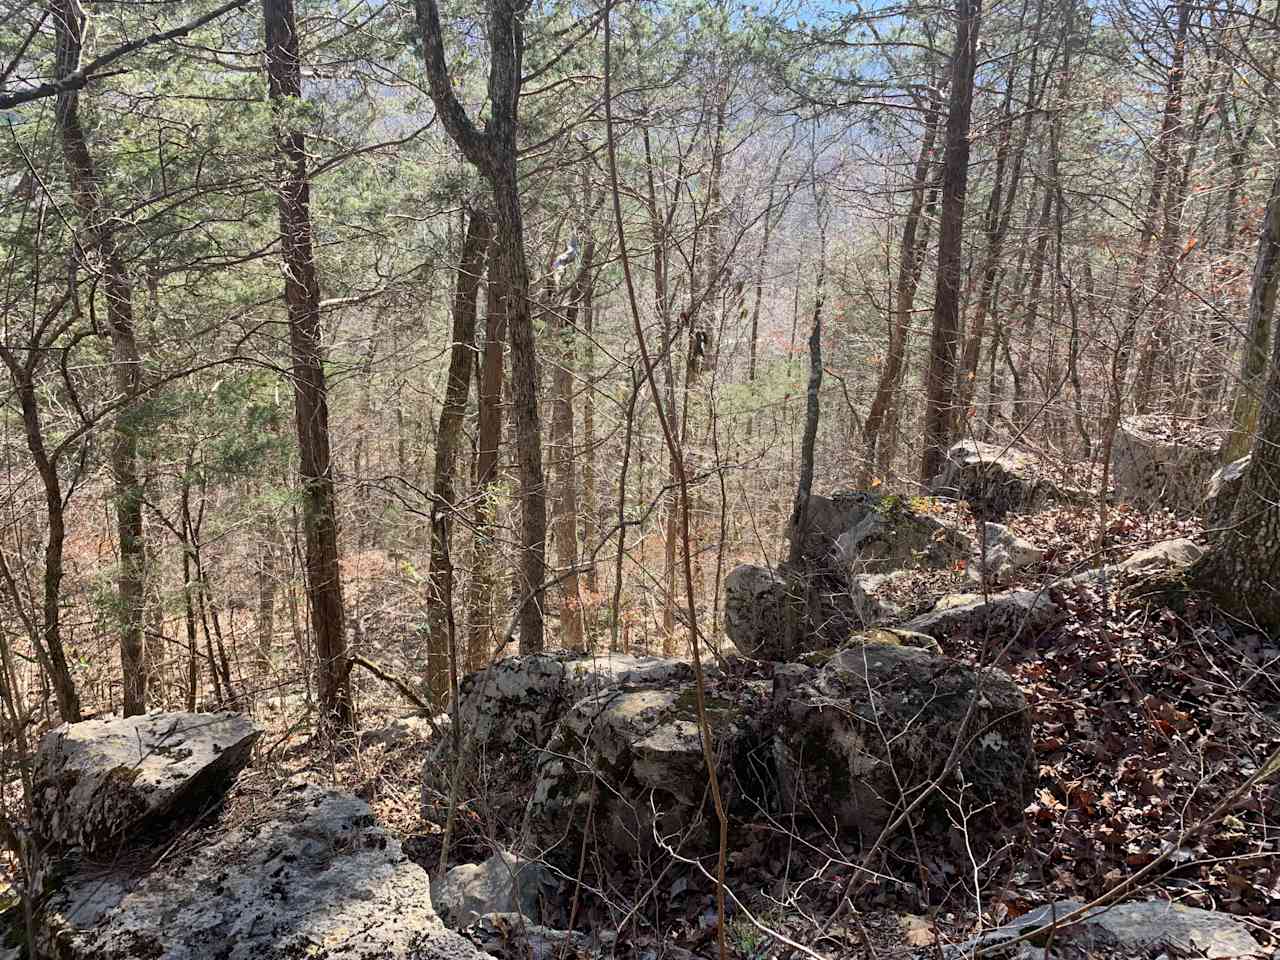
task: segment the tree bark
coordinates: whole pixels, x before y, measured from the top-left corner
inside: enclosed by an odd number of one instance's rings
[[[929,173],[939,121],[940,103],[936,93],[931,93],[919,152],[914,169],[910,205],[903,225],[894,303],[886,361],[881,369],[873,399],[863,426],[864,461],[863,485],[869,484],[874,470],[885,471],[887,464],[882,456],[883,432],[888,423],[904,364],[915,295],[924,263],[929,227],[927,220],[922,225]]]
[[[58,95],[56,112],[64,159],[70,177],[75,204],[85,224],[89,250],[100,258],[116,389],[124,398],[135,399],[142,390],[141,358],[136,340],[131,283],[103,197],[100,178],[78,115],[79,92],[68,89]],[[114,417],[110,456],[115,494],[115,509],[120,561],[117,590],[121,614],[120,652],[122,669],[123,713],[127,716],[145,713],[147,698],[147,671],[145,667],[144,610],[146,559],[142,510],[142,483],[138,471],[138,427],[130,418],[135,411],[130,404]],[[58,76],[66,78],[79,69],[85,20],[74,0],[56,0],[53,11],[57,36]]]
[[[1270,368],[1259,406],[1258,428],[1252,444],[1252,455],[1229,522],[1215,536],[1212,548],[1190,572],[1189,580],[1211,595],[1223,609],[1259,626],[1264,632],[1273,633],[1280,629],[1280,336],[1273,338]],[[1260,232],[1250,299],[1250,312],[1257,310],[1269,315],[1274,309],[1280,278],[1280,178],[1276,180]]]
[[[477,448],[474,485],[473,566],[467,602],[467,667],[470,672],[482,667],[495,644],[494,613],[494,560],[496,512],[495,491],[502,434],[502,400],[504,389],[504,349],[506,340],[505,299],[501,292],[502,282],[495,260],[489,258],[486,291],[485,343],[480,360],[477,382],[478,409]]]
[[[315,633],[319,701],[324,724],[340,728],[354,725],[347,655],[325,372],[322,355],[319,284],[311,242],[310,189],[303,133],[290,127],[286,113],[301,96],[301,68],[293,0],[263,0],[267,69],[277,148],[277,188],[286,303],[288,314],[302,493],[308,599]]]
[[[962,238],[970,143],[969,133],[977,55],[981,0],[957,0],[957,23],[945,139],[937,279],[929,363],[925,380],[926,401],[923,451],[920,471],[921,481],[927,483],[938,472],[952,436],[952,401],[955,376],[962,274]]]
[[[1280,279],[1280,175],[1273,182],[1264,215],[1254,267],[1248,311],[1248,323],[1238,383],[1232,409],[1232,430],[1223,451],[1224,463],[1243,457],[1253,443],[1257,427],[1261,396],[1267,372],[1267,354]],[[1277,376],[1273,367],[1271,377]]]
[[[442,32],[435,0],[417,0],[416,9],[429,83],[429,91],[445,129],[463,154],[490,182],[495,204],[496,242],[495,255],[502,277],[507,327],[512,349],[512,385],[521,487],[521,557],[518,585],[522,597],[518,618],[521,653],[538,652],[544,645],[546,494],[543,477],[541,427],[538,405],[538,370],[529,297],[530,280],[525,251],[517,172],[517,118],[524,47],[523,18],[530,0],[488,0],[490,63],[488,88],[489,110],[483,133],[476,127],[455,95],[444,54]]]
[[[486,254],[492,235],[491,220],[483,210],[473,208],[463,243],[455,288],[451,352],[444,401],[441,408],[436,439],[433,495],[430,513],[431,545],[427,590],[428,621],[427,680],[433,704],[444,704],[450,688],[450,663],[456,659],[452,650],[453,624],[453,570],[450,547],[455,500],[455,482],[457,451],[469,396],[477,316],[478,291]]]

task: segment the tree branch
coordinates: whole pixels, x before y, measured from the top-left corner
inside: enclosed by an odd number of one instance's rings
[[[227,13],[245,6],[249,0],[231,0],[209,13],[174,29],[154,34],[126,43],[92,60],[89,64],[70,73],[56,81],[42,84],[29,89],[8,94],[0,94],[0,109],[7,109],[25,103],[81,89],[97,78],[107,66],[137,50],[183,36]]]

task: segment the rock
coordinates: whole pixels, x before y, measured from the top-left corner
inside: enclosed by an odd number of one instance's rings
[[[930,482],[930,493],[968,502],[974,515],[984,520],[1000,521],[1010,513],[1021,513],[1040,509],[1053,500],[1074,495],[1043,476],[1035,456],[1020,448],[962,440],[947,451],[941,472]]]
[[[1215,433],[1203,429],[1194,423],[1156,416],[1127,417],[1120,422],[1113,445],[1112,471],[1118,495],[1140,509],[1149,509],[1159,506],[1184,514],[1195,514],[1199,512],[1207,482],[1218,466],[1220,439]]]
[[[614,949],[617,939],[616,933],[602,930],[588,934],[576,931],[561,930],[528,922],[516,913],[491,913],[477,919],[462,931],[470,941],[498,960],[593,960],[616,956]],[[693,956],[680,949],[664,945],[662,957],[677,960]]]
[[[724,587],[724,620],[726,633],[743,656],[763,660],[778,661],[786,659],[786,607],[788,588],[784,569],[778,572],[752,565],[739,565],[726,577]],[[810,573],[806,585],[811,591],[810,601],[804,604],[797,649],[789,652],[792,657],[817,650],[839,646],[858,630],[881,616],[881,605],[867,597],[855,579]]]
[[[943,652],[936,639],[928,635],[901,628],[877,627],[865,631],[854,637],[850,646],[872,644],[895,644],[925,650],[939,655]]]
[[[578,654],[536,654],[504,658],[485,669],[464,677],[460,683],[460,721],[465,735],[470,738],[473,748],[493,754],[515,749],[524,753],[545,746],[556,724],[572,705],[593,692],[622,683],[635,683],[692,677],[691,665],[679,660],[612,653],[589,656]]]
[[[220,794],[247,763],[261,731],[249,718],[232,713],[208,714],[174,712],[89,720],[56,728],[42,738],[36,754],[33,773],[33,833],[58,851],[78,846],[87,852],[101,851],[125,836],[165,825],[165,821],[188,810],[196,811]]]
[[[1085,584],[1104,585],[1108,579],[1120,578],[1124,580],[1161,578],[1175,575],[1200,559],[1205,551],[1193,541],[1184,537],[1160,542],[1140,551],[1117,563],[1093,569],[1066,579],[1061,586],[1067,587]]]
[[[456,929],[471,924],[484,915],[493,913],[518,914],[531,923],[542,923],[544,903],[554,903],[560,899],[558,881],[546,866],[526,860],[501,850],[482,863],[460,865],[449,870],[443,879],[431,883],[432,901],[436,911],[448,927]]]
[[[906,568],[932,568],[947,567],[968,554],[969,538],[956,528],[928,515],[933,501],[923,497],[910,497],[846,490],[833,493],[830,497],[811,495],[808,501],[802,556],[807,563],[823,565],[840,572],[858,574],[888,572]],[[794,536],[794,530],[787,530],[788,540]]]
[[[965,743],[954,771],[914,817],[919,828],[938,836],[953,829],[948,814],[955,797],[962,795],[966,814],[988,807],[982,815],[995,822],[1020,822],[1032,766],[1030,715],[1023,694],[1007,676],[991,670],[981,674],[959,662],[926,651],[898,645],[872,644],[842,651],[819,670],[786,676],[773,690],[777,724],[772,743],[784,808],[857,833],[864,843],[871,843],[894,817],[896,806],[939,775],[958,736]]]
[[[399,842],[376,825],[367,804],[349,795],[311,785],[286,787],[266,814],[227,832],[214,828],[208,845],[186,843],[149,872],[133,876],[123,862],[104,876],[100,868],[70,877],[41,914],[40,945],[46,955],[65,960],[294,960],[483,960],[486,956],[461,937],[445,929],[432,908],[427,874],[403,855]]]
[[[648,858],[657,848],[655,832],[673,846],[700,852],[715,848],[716,818],[710,804],[692,681],[614,687],[583,699],[565,716],[541,758],[524,822],[530,858],[546,860],[568,871],[576,871],[585,829],[591,861],[632,866],[637,858]],[[731,699],[707,693],[706,710],[721,771],[732,769],[755,741],[753,719],[766,715],[767,687],[761,682],[736,689]],[[737,778],[721,776],[721,788],[726,808],[735,803]]]
[[[1072,947],[1087,947],[1100,942],[1119,955],[1131,957],[1152,957],[1168,952],[1178,956],[1192,956],[1219,960],[1268,956],[1268,951],[1259,945],[1239,919],[1225,914],[1162,901],[1150,901],[1095,908],[1075,924],[1058,928],[1053,932],[1049,949],[1036,951],[1041,956],[1051,958],[1080,955]],[[971,956],[978,948],[990,948],[1033,931],[1050,928],[1056,920],[1084,906],[1078,901],[1065,901],[1032,910],[1008,924],[962,944],[947,947],[943,954],[951,960]]]
[[[1247,455],[1219,468],[1212,474],[1207,484],[1201,515],[1207,530],[1222,529],[1229,524],[1236,500],[1242,487],[1245,472],[1251,460],[1251,455]]]
[[[1004,642],[1015,640],[1028,646],[1059,619],[1060,609],[1045,592],[1037,590],[1011,590],[983,596],[977,593],[951,594],[938,599],[932,610],[902,624],[902,629],[927,635],[942,642],[955,635],[992,638]]]
[[[981,584],[985,573],[987,581],[993,585],[1007,582],[1010,577],[1044,558],[1044,552],[1027,540],[1017,537],[1011,529],[1001,524],[988,522],[983,525],[985,548],[985,564],[982,551],[976,551],[966,570],[967,576],[975,582]]]

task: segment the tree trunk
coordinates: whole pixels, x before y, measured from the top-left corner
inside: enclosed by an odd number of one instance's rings
[[[287,128],[286,113],[301,96],[301,69],[293,0],[263,0],[269,91],[274,118],[277,155],[277,188],[286,303],[288,312],[303,508],[307,589],[316,643],[319,698],[323,724],[347,728],[355,723],[350,692],[339,559],[339,550],[325,374],[322,356],[319,284],[311,242],[310,189],[303,133]]]
[[[1232,430],[1223,451],[1224,463],[1243,457],[1253,443],[1258,421],[1262,389],[1267,375],[1267,354],[1280,279],[1280,175],[1273,182],[1264,216],[1255,263],[1248,309],[1248,322],[1239,378],[1232,410]],[[1270,375],[1274,379],[1276,373],[1273,367]]]
[[[505,298],[501,292],[503,282],[494,259],[490,257],[488,266],[485,341],[478,378],[478,413],[477,448],[474,489],[473,566],[467,605],[467,669],[472,672],[484,666],[497,641],[494,626],[494,563],[496,512],[496,487],[502,432],[502,401],[504,382],[504,347],[506,339]]]
[[[582,451],[582,505],[579,516],[581,542],[589,543],[596,535],[599,500],[597,488],[594,396],[596,385],[594,370],[594,329],[595,325],[594,284],[587,286],[586,298],[581,307],[583,322],[582,378],[584,385],[582,429],[582,441],[579,445]],[[599,588],[596,564],[592,561],[584,574],[585,586],[593,593]]]
[[[428,619],[427,681],[433,704],[444,704],[451,686],[450,670],[458,667],[453,646],[453,570],[450,547],[455,501],[455,482],[457,451],[469,396],[477,316],[478,288],[492,234],[491,220],[483,210],[473,209],[462,246],[455,291],[451,349],[445,396],[441,409],[436,441],[431,520],[431,547],[427,589]]]
[[[553,372],[553,404],[551,428],[551,447],[555,454],[552,521],[559,573],[561,645],[567,649],[577,651],[586,650],[585,630],[579,576],[574,572],[579,562],[577,534],[577,481],[573,402],[577,320],[590,308],[590,288],[593,282],[595,240],[587,240],[578,274],[570,294],[570,301],[563,312],[553,309],[549,328],[557,332],[558,359]]]
[[[1253,441],[1251,458],[1229,522],[1216,535],[1211,549],[1190,572],[1189,579],[1211,595],[1223,609],[1271,634],[1280,629],[1280,337],[1274,337],[1266,386],[1260,401],[1257,431]],[[1261,228],[1250,297],[1251,329],[1254,310],[1267,317],[1274,309],[1280,278],[1280,178],[1276,179]]]
[[[923,451],[920,471],[921,481],[926,484],[939,470],[952,436],[952,402],[955,373],[962,275],[962,238],[970,143],[969,132],[977,54],[981,0],[957,0],[957,31],[952,63],[952,74],[943,163],[942,207],[939,234],[938,268],[929,363],[925,381],[926,402]]]
[[[507,326],[512,349],[512,383],[521,489],[521,558],[518,585],[522,599],[518,615],[521,653],[543,650],[543,610],[545,590],[546,493],[543,479],[541,429],[538,405],[538,370],[529,295],[530,291],[517,177],[517,115],[521,84],[524,43],[523,19],[529,0],[488,0],[490,63],[488,90],[489,110],[484,132],[476,128],[455,94],[444,54],[442,32],[435,0],[418,0],[416,8],[431,96],[446,130],[463,154],[490,181],[496,210],[496,258],[503,280]]]
[[[940,105],[936,93],[931,93],[919,153],[915,164],[910,205],[904,222],[895,292],[894,312],[890,322],[889,341],[885,364],[881,369],[875,392],[863,427],[864,459],[863,485],[870,484],[873,471],[886,472],[887,463],[882,454],[885,428],[889,425],[891,411],[904,366],[912,309],[926,253],[929,222],[924,217],[928,175],[938,128]]]
[[[131,283],[102,196],[100,180],[78,114],[79,93],[70,90],[57,97],[57,116],[63,154],[71,182],[74,199],[89,238],[88,248],[100,258],[116,389],[127,401],[139,396],[142,386],[141,359],[135,336]],[[120,561],[117,585],[121,617],[120,647],[124,714],[128,716],[145,713],[147,696],[143,627],[146,561],[142,511],[142,484],[138,474],[138,427],[130,421],[132,406],[126,406],[115,418],[112,430],[111,455]],[[58,76],[65,77],[79,68],[85,20],[72,0],[55,0],[54,15],[57,38]]]

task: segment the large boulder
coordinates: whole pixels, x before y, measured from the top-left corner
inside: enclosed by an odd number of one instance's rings
[[[517,914],[529,922],[541,924],[545,907],[562,899],[559,881],[544,864],[526,860],[506,851],[500,851],[481,863],[459,865],[449,870],[444,877],[432,883],[432,902],[441,919],[452,929],[464,927],[491,913]]]
[[[1014,641],[1028,646],[1058,621],[1061,614],[1059,607],[1043,590],[1020,589],[988,594],[972,593],[952,594],[940,598],[931,610],[904,623],[903,629],[930,636],[946,644],[949,639],[964,637],[996,640],[1002,642]]]
[[[811,495],[807,502],[805,532],[801,553],[807,562],[824,565],[844,573],[859,574],[882,573],[902,569],[933,569],[950,567],[967,556],[970,550],[970,539],[960,530],[930,514],[931,501],[927,498],[916,498],[860,491],[840,491],[829,496]],[[795,537],[795,531],[788,530],[788,538]]]
[[[1211,476],[1207,484],[1201,513],[1206,530],[1223,529],[1229,524],[1236,501],[1243,484],[1244,475],[1251,460],[1251,455],[1247,455],[1217,469]]]
[[[1047,960],[1095,956],[1153,957],[1158,956],[1196,957],[1214,959],[1265,957],[1271,955],[1251,935],[1245,923],[1230,915],[1163,901],[1136,902],[1093,908],[1073,924],[1057,926],[1057,922],[1085,905],[1077,901],[1066,901],[1033,909],[1012,922],[962,944],[947,947],[942,954],[949,960],[961,960],[980,951],[998,958],[1009,955],[1000,946],[1028,935],[1048,945],[1034,954]]]
[[[533,654],[506,658],[463,678],[459,684],[459,714],[462,730],[474,750],[497,754],[512,751],[530,753],[545,745],[561,717],[577,702],[592,693],[622,683],[656,682],[693,676],[689,663],[680,660],[615,653],[593,655],[571,654]]]
[[[1157,416],[1140,416],[1122,419],[1117,429],[1112,454],[1112,472],[1117,493],[1121,498],[1142,509],[1161,507],[1183,514],[1195,514],[1199,512],[1207,482],[1219,464],[1220,436],[1192,422]]]
[[[585,839],[592,863],[631,865],[657,851],[660,842],[699,853],[714,848],[716,817],[711,807],[693,682],[671,682],[662,684],[626,685],[604,690],[579,702],[564,718],[542,756],[525,817],[525,834],[530,858],[544,859],[569,871],[576,871]],[[728,697],[708,693],[704,706],[713,734],[717,768],[722,774],[733,770],[758,738],[754,721],[766,713],[768,690],[764,683],[748,683]],[[726,807],[735,803],[739,778],[720,775],[720,784]]]
[[[33,773],[33,834],[57,851],[79,846],[86,852],[102,851],[126,836],[164,825],[166,820],[220,798],[229,783],[248,762],[261,730],[248,718],[234,713],[208,714],[175,712],[150,714],[125,718],[108,717],[59,726],[44,736],[36,752]]]
[[[986,580],[987,584],[995,585],[1007,582],[1012,577],[1043,558],[1044,552],[1029,541],[1019,537],[1008,527],[997,523],[988,522],[983,525],[983,550],[976,550],[966,570],[969,579],[979,584]]]
[[[777,725],[772,743],[784,808],[848,830],[870,843],[889,825],[904,802],[913,802],[919,790],[940,776],[956,742],[961,745],[955,767],[912,817],[918,828],[936,835],[948,834],[954,822],[965,822],[954,808],[958,801],[966,815],[980,811],[989,823],[1019,822],[1032,769],[1031,718],[1023,694],[1007,676],[994,671],[979,672],[952,659],[903,645],[870,644],[841,651],[820,669],[809,670],[794,664],[776,674],[774,696]]]
[[[203,844],[190,838],[151,870],[137,859],[72,875],[41,912],[38,933],[42,955],[68,960],[209,960],[296,960],[484,960],[487,955],[444,927],[433,910],[427,874],[403,855],[399,842],[376,825],[367,804],[351,796],[312,785],[286,787],[266,811],[226,832],[213,827]]]
[[[1009,514],[1034,511],[1065,495],[1061,487],[1045,477],[1035,457],[1021,448],[966,440],[953,445],[947,452],[941,471],[930,483],[930,491],[936,495],[969,502],[973,514],[983,520],[1000,521]]]
[[[777,661],[816,650],[839,646],[855,632],[878,619],[881,607],[863,592],[856,579],[818,572],[803,572],[792,585],[788,583],[785,567],[777,571],[753,565],[739,565],[726,577],[724,585],[724,620],[726,633],[742,655],[756,659]],[[798,606],[801,618],[797,649],[790,651],[785,650],[787,633],[787,606],[792,588],[802,593]]]

